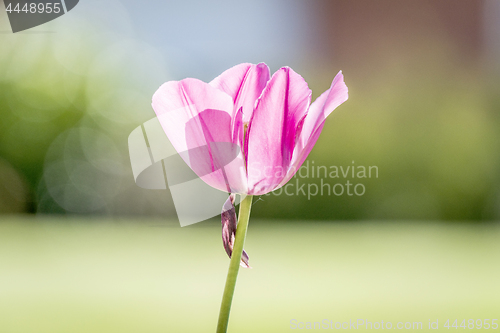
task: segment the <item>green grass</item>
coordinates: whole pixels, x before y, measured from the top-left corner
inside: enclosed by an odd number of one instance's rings
[[[300,322],[330,320],[343,322],[360,319],[376,322],[423,322],[423,331],[427,331],[428,321],[438,319],[441,330],[446,319],[500,319],[500,227],[496,225],[466,225],[410,222],[292,223],[250,220],[246,246],[253,269],[240,271],[229,326],[229,332],[289,332],[291,318]],[[5,218],[0,219],[0,332],[4,333],[155,332],[214,332],[229,261],[222,247],[220,229],[216,220],[181,229],[174,221],[148,220],[47,219]]]

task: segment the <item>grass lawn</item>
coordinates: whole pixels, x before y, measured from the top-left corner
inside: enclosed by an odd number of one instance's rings
[[[438,322],[439,330],[450,331],[443,327],[447,319],[458,320],[458,330],[463,319],[500,319],[500,225],[472,225],[420,222],[292,222],[251,220],[245,248],[249,254],[252,269],[240,269],[228,332],[288,332],[301,323],[313,322],[330,323],[330,327],[351,321],[391,324],[395,330],[397,323],[422,322],[422,331],[428,331],[429,320]],[[214,332],[229,261],[222,247],[219,222],[214,220],[183,228],[173,221],[151,220],[119,220],[64,218],[15,218],[1,217],[0,222],[0,333],[95,333]],[[357,329],[367,330],[364,323]]]

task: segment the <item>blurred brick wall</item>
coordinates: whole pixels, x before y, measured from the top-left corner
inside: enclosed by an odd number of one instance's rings
[[[353,1],[339,0],[312,1],[314,20],[318,33],[313,42],[316,56],[334,60],[337,67],[345,68],[371,66],[387,57],[405,57],[415,53],[429,57],[441,46],[459,62],[470,64],[476,62],[482,51],[483,18],[483,0],[409,0],[405,1],[391,0],[359,0]]]

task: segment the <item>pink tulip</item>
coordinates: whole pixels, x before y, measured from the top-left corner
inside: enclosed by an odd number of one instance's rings
[[[222,212],[223,242],[227,253],[231,257],[237,221],[234,206],[234,193],[249,195],[263,195],[284,185],[292,178],[316,143],[328,115],[338,106],[348,99],[348,91],[341,72],[336,75],[329,89],[311,104],[311,91],[303,78],[288,67],[280,68],[271,78],[268,66],[262,63],[256,65],[245,63],[230,68],[209,83],[190,78],[179,81],[166,82],[154,93],[152,105],[165,132],[176,150],[199,177],[212,187],[232,194],[224,204]],[[243,252],[242,265],[248,267],[248,256]]]
[[[192,78],[164,83],[154,94],[152,105],[164,130],[175,149],[195,173],[210,186],[229,193],[229,197],[223,206],[221,217],[223,246],[231,260],[220,312],[217,332],[226,332],[229,318],[229,314],[239,266],[249,267],[247,254],[243,249],[253,195],[266,194],[286,184],[293,176],[307,157],[319,137],[327,116],[338,106],[348,99],[348,91],[341,72],[336,75],[329,89],[311,104],[311,91],[303,78],[288,67],[281,68],[271,78],[268,66],[263,63],[257,65],[244,63],[230,68],[208,84]],[[236,193],[247,196],[240,205],[239,224],[234,205]]]
[[[310,105],[311,91],[303,78],[288,67],[281,68],[271,78],[268,66],[263,63],[257,65],[244,63],[230,68],[209,83],[190,78],[179,81],[171,81],[164,84],[154,93],[152,105],[169,139],[178,152],[192,152],[188,154],[181,154],[188,165],[208,184],[217,189],[231,193],[254,195],[266,194],[284,185],[295,173],[304,161],[316,142],[322,129],[327,116],[338,106],[348,99],[348,91],[340,71],[335,77],[330,88]],[[206,147],[206,149],[194,153],[196,147]],[[219,165],[228,159],[232,161],[224,165]]]

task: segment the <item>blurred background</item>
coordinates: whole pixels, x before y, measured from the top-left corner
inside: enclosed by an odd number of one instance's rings
[[[479,221],[497,219],[500,215],[500,126],[498,89],[500,82],[500,5],[496,0],[452,1],[412,1],[403,4],[395,1],[315,1],[229,2],[223,1],[153,2],[145,6],[134,1],[110,1],[105,4],[88,0],[80,3],[75,11],[49,23],[20,33],[11,34],[5,11],[1,11],[0,88],[0,212],[4,214],[93,214],[117,216],[176,216],[169,191],[142,190],[133,183],[126,139],[132,130],[154,116],[150,103],[152,94],[163,82],[191,77],[209,81],[226,69],[241,62],[266,62],[273,72],[282,66],[290,66],[304,77],[313,91],[313,99],[327,89],[336,73],[343,69],[351,98],[329,118],[319,141],[308,159],[317,165],[334,166],[378,166],[378,178],[360,180],[346,177],[355,184],[361,181],[367,190],[363,196],[280,196],[272,195],[262,198],[254,212],[257,217],[295,219],[427,219]],[[342,179],[323,179],[333,185],[347,181]],[[306,183],[321,183],[317,178],[302,180]]]
[[[255,202],[247,244],[253,270],[243,273],[235,298],[233,328],[240,332],[288,331],[288,320],[354,319],[360,317],[375,320],[423,320],[425,330],[429,318],[492,318],[500,312],[498,279],[499,229],[495,221],[500,218],[500,6],[499,0],[410,0],[368,0],[182,1],[82,0],[71,12],[53,21],[23,32],[12,34],[4,7],[0,5],[0,282],[0,332],[213,332],[228,262],[221,245],[219,218],[180,230],[169,190],[143,190],[134,183],[126,141],[132,130],[154,117],[150,97],[163,82],[191,77],[209,81],[228,68],[243,62],[266,62],[273,71],[288,65],[305,78],[313,92],[313,100],[328,88],[337,72],[342,69],[351,98],[330,116],[308,161],[318,166],[378,166],[378,177],[360,179],[355,177],[322,179],[330,184],[362,183],[366,189],[363,195],[290,196],[270,194]],[[320,177],[299,180],[306,184],[320,184]]]

